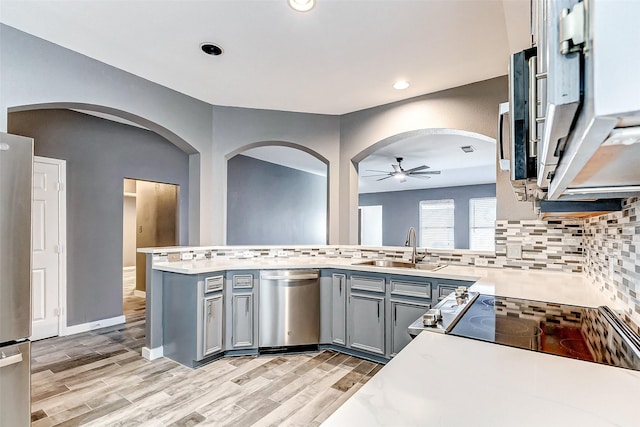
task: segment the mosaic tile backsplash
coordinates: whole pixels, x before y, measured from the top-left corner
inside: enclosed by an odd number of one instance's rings
[[[640,198],[625,199],[623,211],[581,220],[537,220],[515,221],[500,220],[496,222],[496,238],[495,253],[485,252],[472,252],[467,250],[435,251],[420,250],[418,254],[426,262],[438,262],[455,265],[472,265],[502,268],[583,272],[624,311],[625,319],[635,330],[640,331],[640,222],[637,217],[640,210]],[[183,253],[191,252],[193,259],[205,259],[213,257],[245,257],[279,256],[283,253],[295,257],[336,257],[410,260],[411,248],[390,247],[374,248],[347,246],[310,246],[306,247],[260,247],[242,248],[226,247],[208,248],[196,250],[180,249],[173,260],[180,260]],[[520,246],[523,254],[519,257],[507,257],[510,246]],[[171,257],[170,253],[154,254],[154,262],[166,261]]]
[[[616,303],[624,308],[624,313],[627,321],[631,326],[640,324],[640,246],[640,222],[637,217],[640,212],[640,198],[629,198],[624,201],[623,210],[596,217],[589,218],[584,221],[584,269],[589,278],[604,292],[610,296]]]

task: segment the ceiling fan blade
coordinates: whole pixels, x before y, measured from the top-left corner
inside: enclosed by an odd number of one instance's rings
[[[391,173],[389,171],[375,170],[366,170],[366,172],[375,172],[387,174]]]
[[[389,175],[388,173],[384,173],[382,174],[368,175],[364,175],[360,177],[364,178],[377,177]]]
[[[377,181],[381,181],[392,177],[392,175],[391,175],[375,180]]]
[[[410,173],[418,171],[425,169],[429,169],[430,167],[426,165],[422,165],[405,171],[405,173]]]
[[[425,171],[421,172],[414,172],[408,175],[428,175],[437,174],[441,174],[441,171]]]
[[[402,170],[400,166],[395,164],[393,164],[391,165],[396,173],[401,172]]]
[[[430,176],[422,175],[417,175],[414,174],[410,175],[406,175],[413,178],[426,180],[431,178]]]

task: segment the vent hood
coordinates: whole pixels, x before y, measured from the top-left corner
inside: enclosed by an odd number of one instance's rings
[[[542,200],[536,203],[535,207],[540,219],[550,220],[551,219],[576,219],[585,218],[602,215],[608,213],[622,210],[622,199],[603,199],[591,201],[557,200],[552,201],[548,200]]]

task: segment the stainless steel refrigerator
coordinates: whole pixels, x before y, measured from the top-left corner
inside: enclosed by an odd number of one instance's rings
[[[0,133],[0,426],[22,427],[30,425],[30,342],[28,338],[31,334],[31,214],[33,155],[33,139]]]

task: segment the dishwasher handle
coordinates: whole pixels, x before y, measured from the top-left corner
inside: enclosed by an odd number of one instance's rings
[[[286,276],[262,276],[261,279],[264,280],[288,281],[312,280],[318,278],[318,274],[304,274],[306,275]]]
[[[284,274],[279,274],[275,273],[272,275],[262,273],[261,278],[263,280],[290,281],[311,280],[318,279],[319,275],[318,272],[300,272],[302,273]]]

